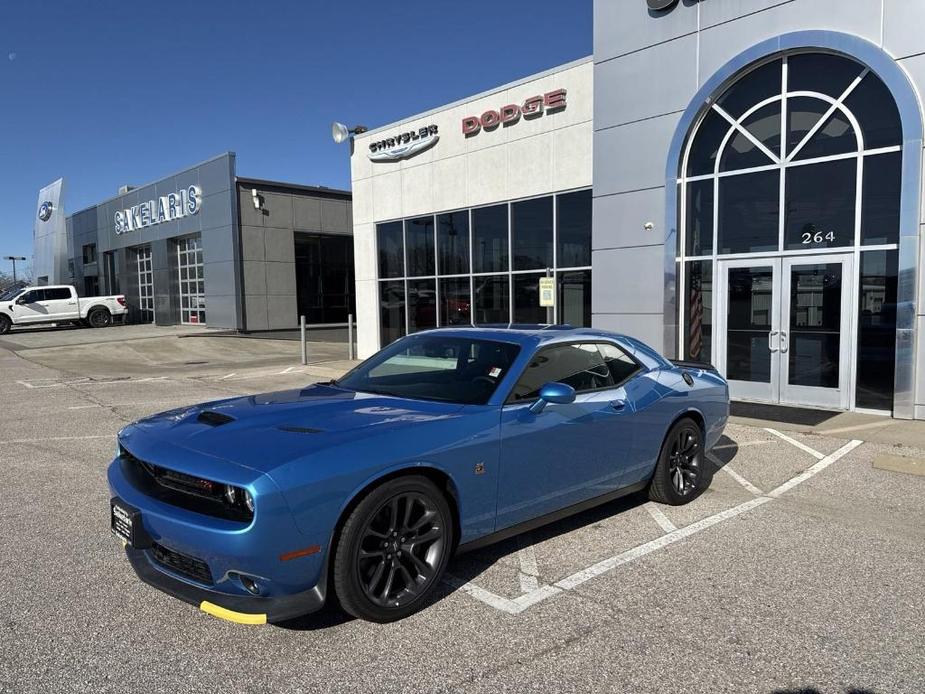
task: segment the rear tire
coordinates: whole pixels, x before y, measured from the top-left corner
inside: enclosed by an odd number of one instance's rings
[[[87,318],[88,325],[93,328],[98,328],[109,327],[113,321],[111,313],[106,308],[98,308],[90,311]]]
[[[670,505],[683,505],[693,500],[707,487],[708,479],[704,465],[704,438],[700,426],[692,418],[684,417],[672,426],[663,442],[656,467],[648,489],[649,498],[654,501]]]
[[[389,480],[367,494],[349,516],[340,533],[334,557],[333,583],[336,595],[344,610],[357,618],[380,623],[391,622],[408,616],[428,605],[444,572],[452,550],[454,529],[449,504],[440,490],[427,478],[415,475]]]
[[[11,321],[8,317],[4,315],[0,315],[0,335],[7,334],[10,330],[12,325]]]

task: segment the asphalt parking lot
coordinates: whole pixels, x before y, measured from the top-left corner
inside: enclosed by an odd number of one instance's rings
[[[333,376],[348,367],[335,346],[317,347],[315,364],[300,366],[297,345],[207,337],[187,338],[154,332],[128,335],[114,329],[102,344],[0,345],[0,572],[7,586],[0,594],[3,646],[0,656],[0,692],[181,691],[520,692],[925,692],[925,477],[915,473],[918,459],[925,458],[925,428],[901,445],[880,434],[875,422],[841,427],[826,436],[792,427],[732,423],[711,458],[715,468],[711,489],[686,507],[667,507],[630,497],[454,560],[436,604],[402,622],[379,626],[346,618],[335,606],[285,625],[250,627],[220,621],[144,585],[135,577],[110,531],[105,471],[118,429],[141,415],[203,400],[288,387]]]

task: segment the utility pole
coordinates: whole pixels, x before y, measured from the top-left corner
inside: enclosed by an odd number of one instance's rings
[[[17,282],[16,267],[16,261],[24,261],[28,259],[26,257],[18,256],[6,256],[5,259],[12,261],[13,273],[13,280],[14,286]]]

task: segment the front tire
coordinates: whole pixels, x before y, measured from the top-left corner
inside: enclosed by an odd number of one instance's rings
[[[674,424],[667,434],[662,446],[653,476],[650,482],[648,493],[650,499],[657,502],[672,505],[683,505],[693,500],[706,488],[707,480],[704,465],[704,450],[703,433],[698,423],[686,416]]]
[[[0,315],[0,335],[3,335],[9,332],[12,324],[10,318],[4,315]]]
[[[88,314],[87,321],[90,327],[95,328],[103,328],[112,325],[112,314],[106,309],[101,308],[99,309],[94,309]]]
[[[338,600],[348,613],[361,619],[382,623],[398,620],[410,615],[427,605],[446,568],[453,545],[453,526],[451,512],[445,496],[429,479],[421,476],[407,476],[391,480],[374,489],[360,502],[347,519],[340,533],[334,559],[333,583]]]

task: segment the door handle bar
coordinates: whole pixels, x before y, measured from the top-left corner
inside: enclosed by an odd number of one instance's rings
[[[768,347],[770,352],[777,352],[778,350],[774,345],[774,336],[778,335],[778,331],[775,330],[768,333]]]
[[[781,331],[780,336],[780,349],[781,353],[786,353],[789,349],[789,341],[788,336],[786,331]]]

